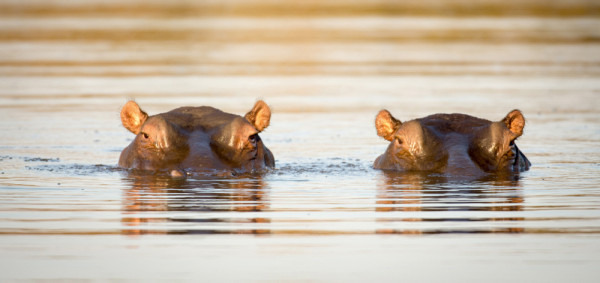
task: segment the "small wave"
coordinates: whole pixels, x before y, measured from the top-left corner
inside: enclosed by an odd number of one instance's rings
[[[366,171],[373,170],[370,162],[358,159],[331,158],[329,159],[306,160],[294,162],[285,162],[272,172],[275,174],[282,175],[289,175],[287,174],[296,175],[314,174],[337,175],[342,175],[359,173],[363,173]]]
[[[21,160],[25,162],[60,162],[60,158],[54,158],[34,157],[14,156],[10,156],[6,155],[4,156],[0,156],[0,161],[9,160]]]
[[[35,171],[59,173],[67,175],[75,175],[84,176],[102,174],[120,172],[124,172],[125,170],[116,166],[105,165],[101,164],[41,164],[43,165],[29,166],[25,166],[26,169]]]

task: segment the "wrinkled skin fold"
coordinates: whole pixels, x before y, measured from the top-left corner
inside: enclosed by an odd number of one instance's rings
[[[390,142],[385,152],[376,159],[373,166],[377,169],[400,171],[438,172],[449,175],[474,176],[482,176],[488,174],[512,174],[528,170],[531,164],[524,154],[517,147],[515,140],[522,135],[525,124],[525,118],[519,110],[514,110],[507,114],[502,120],[495,122],[463,114],[436,114],[406,122],[402,122],[394,117],[386,110],[381,110],[376,117],[375,122],[376,129],[379,136]]]
[[[206,106],[196,107],[181,107],[168,112],[150,116],[140,108],[136,102],[128,101],[121,111],[121,118],[123,126],[137,136],[122,152],[118,163],[120,167],[154,171],[163,170],[169,171],[173,177],[185,176],[186,171],[214,171],[233,170],[237,172],[250,172],[274,166],[274,158],[272,153],[263,143],[258,134],[269,126],[271,113],[270,109],[267,104],[259,100],[254,106],[244,117],[224,112],[215,108]]]

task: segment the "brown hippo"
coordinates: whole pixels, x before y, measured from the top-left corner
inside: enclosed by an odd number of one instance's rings
[[[531,164],[522,152],[516,147],[515,140],[522,135],[525,124],[525,118],[519,110],[514,110],[507,114],[501,121],[495,122],[462,114],[436,114],[402,123],[391,115],[387,110],[381,110],[377,115],[375,123],[378,135],[391,142],[385,152],[374,161],[374,168],[401,171],[423,171],[436,172],[453,175],[479,176],[488,173],[511,173],[527,170]]]
[[[274,157],[264,144],[258,134],[269,126],[271,113],[270,109],[264,101],[258,101],[250,111],[243,117],[206,106],[196,107],[181,107],[165,113],[149,116],[133,101],[129,101],[122,109],[120,114],[123,126],[136,135],[135,139],[122,151],[119,161],[119,166],[126,168],[132,168],[146,170],[165,170],[171,172],[172,177],[182,177],[187,170],[198,171],[209,171],[248,172],[274,166]]]

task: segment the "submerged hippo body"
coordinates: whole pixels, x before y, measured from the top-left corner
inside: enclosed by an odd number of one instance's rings
[[[208,106],[196,107],[181,107],[165,113],[149,116],[133,101],[129,101],[123,108],[121,112],[121,119],[124,127],[136,135],[135,139],[122,151],[119,161],[119,166],[126,168],[132,168],[146,170],[165,170],[170,171],[172,175],[181,176],[185,171],[192,170],[196,171],[233,170],[247,172],[274,166],[274,158],[272,154],[263,143],[258,134],[269,125],[271,113],[267,104],[262,101],[258,101],[252,110],[243,117],[225,112]]]
[[[391,142],[385,152],[375,160],[373,168],[400,171],[420,171],[437,172],[451,175],[472,176],[478,176],[490,173],[512,173],[528,170],[530,163],[523,153],[519,150],[514,142],[522,134],[525,123],[525,119],[519,110],[512,110],[502,121],[494,122],[462,114],[436,114],[422,118],[404,122],[397,120],[386,110],[381,110],[377,116],[375,122],[378,135]]]

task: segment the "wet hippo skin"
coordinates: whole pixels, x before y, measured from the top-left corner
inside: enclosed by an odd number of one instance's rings
[[[166,170],[176,177],[184,175],[186,171],[225,171],[248,172],[274,166],[274,158],[271,152],[263,143],[258,134],[269,126],[271,113],[269,106],[264,101],[258,101],[254,106],[244,117],[224,112],[215,108],[206,106],[196,107],[181,107],[165,113],[149,116],[133,101],[128,101],[121,111],[121,118],[123,126],[136,135],[134,139],[122,152],[118,163],[120,167],[147,170]]]
[[[522,135],[525,122],[523,114],[518,110],[514,110],[507,114],[502,120],[495,122],[463,114],[436,114],[406,122],[402,122],[394,117],[386,110],[381,110],[376,117],[375,123],[378,135],[391,143],[386,151],[374,161],[374,168],[399,171],[424,171],[437,172],[454,175],[482,175],[490,173],[513,173],[528,170],[530,162],[515,144],[515,140]]]

